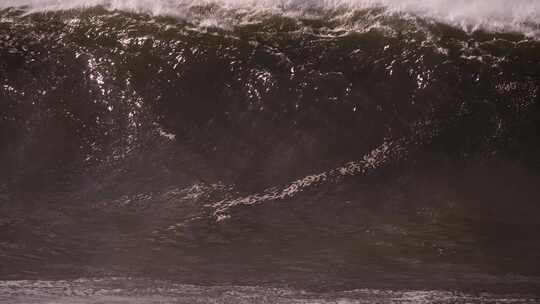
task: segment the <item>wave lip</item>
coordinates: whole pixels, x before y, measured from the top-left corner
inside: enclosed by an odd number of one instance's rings
[[[89,8],[99,6],[112,10],[118,10],[157,15],[175,16],[188,19],[199,19],[194,14],[201,13],[200,8],[205,8],[205,15],[214,21],[217,26],[223,26],[229,23],[231,16],[244,20],[236,20],[240,23],[245,20],[256,18],[261,15],[274,14],[292,16],[313,17],[314,12],[323,12],[322,19],[329,12],[338,12],[338,19],[346,20],[357,11],[383,8],[385,13],[391,15],[395,14],[431,20],[444,23],[461,28],[467,31],[483,30],[495,32],[517,32],[533,37],[540,37],[540,2],[533,0],[526,0],[511,2],[503,0],[432,0],[428,1],[416,0],[266,0],[259,1],[247,0],[85,0],[6,0],[0,3],[0,8],[17,7],[23,7],[30,13]],[[337,17],[334,13],[332,18]]]

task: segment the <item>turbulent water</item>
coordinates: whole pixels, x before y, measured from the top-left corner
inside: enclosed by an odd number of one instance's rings
[[[521,297],[514,295],[497,295],[485,292],[474,294],[433,290],[429,291],[400,291],[369,289],[361,289],[320,293],[293,290],[282,288],[264,288],[256,286],[204,286],[177,284],[159,280],[120,278],[113,277],[105,279],[80,279],[69,281],[64,280],[52,281],[31,281],[27,280],[11,281],[4,281],[0,283],[0,301],[4,299],[13,304],[41,304],[45,303],[64,304],[123,304],[127,303],[140,304],[153,304],[176,303],[180,304],[207,303],[228,303],[315,304],[382,304],[386,303],[403,304],[451,303],[455,304],[518,303],[535,303],[534,299]]]
[[[87,303],[76,290],[86,290],[100,302],[175,301],[198,298],[203,302],[309,302],[317,298],[323,303],[348,299],[354,303],[433,303],[517,301],[523,297],[532,303],[540,291],[540,160],[540,2],[536,1],[256,1],[211,1],[0,0],[0,281],[0,301],[30,303],[49,301]],[[121,279],[121,290],[129,289],[127,299],[108,284],[115,277],[133,277],[141,280]],[[139,295],[129,288],[149,283],[153,290]],[[433,294],[411,290],[437,290]],[[73,292],[56,294],[56,288]],[[505,299],[504,294],[522,295]]]

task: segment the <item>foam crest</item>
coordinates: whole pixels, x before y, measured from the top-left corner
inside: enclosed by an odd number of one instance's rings
[[[331,10],[342,8],[357,10],[380,7],[384,7],[388,13],[395,13],[411,15],[443,22],[469,30],[483,29],[492,31],[511,32],[520,32],[535,36],[540,36],[540,1],[534,0],[520,0],[516,1],[498,0],[261,0],[257,1],[253,0],[1,0],[0,7],[18,7],[25,6],[31,12],[87,8],[100,5],[110,9],[124,10],[157,15],[171,15],[189,17],[189,9],[195,6],[216,5],[216,11],[239,11],[243,13],[290,13],[297,14],[303,11],[316,9]]]
[[[391,11],[410,13],[418,16],[430,18],[453,25],[460,26],[468,30],[484,29],[494,31],[511,31],[522,32],[533,35],[538,34],[540,29],[540,2],[533,0],[510,1],[500,0],[431,0],[427,1],[417,0],[382,0],[376,1],[386,5]]]

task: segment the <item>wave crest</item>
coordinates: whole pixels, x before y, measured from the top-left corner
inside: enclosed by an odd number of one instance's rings
[[[361,10],[383,9],[384,14],[405,16],[432,20],[460,27],[467,31],[484,30],[498,32],[518,32],[533,37],[540,37],[540,2],[533,0],[523,0],[510,3],[503,0],[433,0],[429,1],[413,0],[266,0],[259,1],[249,0],[87,0],[5,0],[0,6],[4,8],[9,7],[23,7],[30,13],[49,11],[80,9],[101,6],[111,10],[118,10],[157,15],[166,15],[189,19],[199,19],[202,11],[207,20],[203,24],[210,24],[218,26],[224,26],[231,23],[231,17],[237,23],[250,22],[262,15],[273,14],[302,17],[327,18],[330,11],[332,18],[349,21],[350,16]]]

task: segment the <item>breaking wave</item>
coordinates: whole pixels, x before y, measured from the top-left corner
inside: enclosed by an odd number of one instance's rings
[[[538,290],[539,175],[540,81],[539,3],[535,1],[269,1],[3,1],[0,5],[0,113],[0,277],[9,279],[120,276],[168,277],[187,283],[261,284],[265,282],[329,288],[464,288],[502,290]]]
[[[488,1],[482,0],[469,1],[465,0],[433,0],[429,1],[413,0],[267,0],[260,1],[246,0],[134,0],[127,1],[109,0],[77,0],[73,1],[51,0],[4,0],[0,7],[24,7],[30,12],[68,10],[94,7],[99,6],[112,10],[119,10],[156,15],[165,15],[181,17],[190,20],[204,19],[204,24],[218,26],[229,26],[233,24],[252,22],[262,16],[270,14],[311,18],[321,18],[330,17],[345,24],[352,22],[358,11],[369,10],[380,10],[380,14],[418,17],[457,26],[469,31],[484,30],[502,32],[521,32],[535,37],[539,35],[540,5],[536,0],[525,0],[509,3],[503,0]],[[201,8],[206,8],[203,16],[201,16]]]

